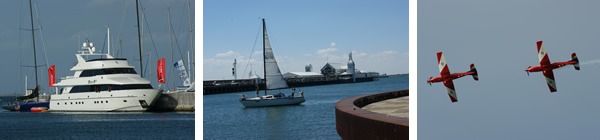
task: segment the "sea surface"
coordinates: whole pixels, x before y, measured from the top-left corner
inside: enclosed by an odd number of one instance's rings
[[[172,112],[164,113],[142,112],[46,112],[40,113],[22,112],[12,112],[0,109],[0,139],[194,139],[194,112]],[[1,99],[7,99],[6,97]]]
[[[335,122],[335,103],[343,99],[360,95],[407,89],[408,89],[408,75],[400,77],[381,78],[376,81],[371,82],[317,86],[296,88],[304,91],[306,101],[300,105],[292,106],[267,107],[257,108],[244,108],[239,101],[239,94],[244,94],[248,97],[254,97],[256,92],[242,92],[212,95],[208,95],[204,96],[203,105],[203,135],[204,139],[341,139],[337,133]],[[280,91],[284,93],[291,93],[290,89]],[[264,94],[262,90],[260,93]]]

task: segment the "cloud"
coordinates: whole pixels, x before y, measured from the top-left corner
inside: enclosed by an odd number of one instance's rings
[[[335,42],[331,42],[330,45],[330,47],[336,47],[336,43]]]
[[[384,56],[392,56],[400,54],[399,52],[391,50],[387,50],[389,51],[385,51],[381,52],[381,55]]]
[[[318,54],[316,55],[322,56],[326,56],[324,57],[331,55],[331,53],[333,53],[337,51],[338,49],[334,47],[329,48],[321,49],[316,52]]]
[[[255,51],[254,50],[253,55],[262,55],[264,53],[261,51]]]
[[[218,53],[217,52],[216,57],[235,57],[240,56],[240,54],[235,52],[231,50],[228,51],[220,53]]]
[[[367,54],[363,52],[353,51],[351,51],[353,55],[353,57],[362,57],[367,56]]]

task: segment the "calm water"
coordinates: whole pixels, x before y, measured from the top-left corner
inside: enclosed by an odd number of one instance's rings
[[[0,110],[0,139],[82,139],[171,139],[194,139],[194,113],[161,113],[139,112],[131,112],[87,113],[82,112],[58,113],[40,113],[18,112],[9,112],[4,110]]]
[[[306,87],[299,88],[305,92],[306,103],[296,106],[289,106],[254,108],[244,108],[238,100],[239,98],[238,94],[242,94],[253,97],[256,92],[245,92],[211,95],[204,96],[204,111],[203,130],[205,139],[308,139],[340,139],[336,131],[335,120],[335,103],[342,99],[359,95],[405,89],[408,89],[408,75],[403,77],[383,78],[373,82]],[[285,93],[290,93],[290,89],[281,91]]]

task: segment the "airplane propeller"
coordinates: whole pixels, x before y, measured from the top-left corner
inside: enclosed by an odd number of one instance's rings
[[[528,66],[526,70],[525,70],[527,74],[527,76],[529,76],[529,72],[528,69],[532,66]]]
[[[432,85],[431,81],[430,83],[429,81],[429,79],[427,82],[431,87]],[[430,79],[434,78],[432,77],[428,78]]]

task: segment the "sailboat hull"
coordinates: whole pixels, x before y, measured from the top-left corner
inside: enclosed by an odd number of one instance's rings
[[[43,101],[45,102],[31,102],[15,104],[15,103],[10,104],[6,104],[2,105],[2,108],[6,110],[13,111],[30,112],[31,108],[39,107],[43,107],[48,108],[49,106],[49,102],[47,101]]]
[[[298,105],[304,102],[306,102],[305,101],[304,97],[289,97],[285,98],[267,99],[247,100],[240,100],[241,103],[246,107],[262,107],[275,106],[294,105]]]

